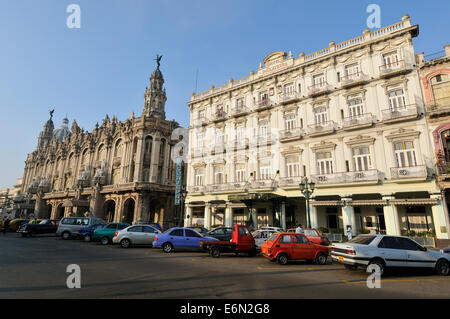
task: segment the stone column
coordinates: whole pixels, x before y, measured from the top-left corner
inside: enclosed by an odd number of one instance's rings
[[[383,197],[383,199],[388,201],[387,205],[383,207],[386,226],[386,233],[389,235],[400,236],[401,234],[400,226],[397,208],[396,205],[390,203],[390,200],[395,198],[392,196],[387,196]]]
[[[155,183],[158,181],[158,169],[159,163],[160,143],[160,137],[155,137],[153,141],[152,153],[151,155],[150,176],[150,182]]]
[[[225,217],[225,226],[228,227],[232,227],[233,223],[233,214],[231,204],[230,202],[226,202]]]
[[[355,236],[357,235],[357,231],[355,219],[354,207],[348,204],[350,203],[347,202],[351,202],[351,198],[341,198],[344,203],[344,204],[341,208],[342,217],[344,229],[344,234],[346,234],[348,224],[349,225],[350,225],[352,229],[352,235]]]
[[[317,207],[312,205],[310,201],[309,207],[310,211],[310,222],[311,228],[318,228],[318,216]]]
[[[184,225],[186,227],[191,227],[192,221],[192,208],[187,204],[185,204],[185,208]]]
[[[143,136],[139,136],[137,144],[135,165],[134,172],[134,182],[138,182],[142,181],[142,177],[143,157],[144,154],[143,149]]]
[[[211,205],[210,203],[206,203],[204,210],[204,227],[208,229],[212,228],[211,227]]]
[[[45,202],[41,197],[37,196],[35,204],[34,212],[35,218],[39,218],[42,216],[43,212],[44,209],[46,204]]]
[[[440,195],[431,195],[431,198],[437,199],[438,201],[437,205],[433,205],[431,208],[435,231],[437,239],[450,239],[449,234],[448,226],[449,228],[449,226],[447,222],[448,218],[446,218],[446,212],[444,207],[445,203],[445,199]]]

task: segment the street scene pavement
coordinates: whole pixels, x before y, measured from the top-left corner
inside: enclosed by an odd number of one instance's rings
[[[30,238],[23,238],[14,233],[8,233],[0,236],[0,298],[200,298],[283,298],[287,299],[308,298],[445,298],[450,295],[450,276],[441,277],[426,271],[399,271],[391,272],[381,279],[381,288],[368,289],[366,282],[368,275],[363,270],[347,271],[342,265],[332,264],[331,259],[324,266],[299,261],[283,266],[268,261],[260,255],[254,257],[229,255],[225,254],[218,258],[212,258],[205,252],[175,252],[167,254],[158,249],[147,247],[140,247],[124,249],[116,245],[103,246],[95,242],[87,243],[77,240],[63,240],[58,237],[44,235]],[[79,265],[81,270],[81,289],[68,289],[66,283],[69,274],[65,271],[70,264]]]

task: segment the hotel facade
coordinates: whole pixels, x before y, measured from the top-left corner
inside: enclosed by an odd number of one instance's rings
[[[397,235],[424,232],[434,233],[438,239],[449,239],[449,221],[445,199],[436,182],[436,162],[426,116],[426,105],[423,97],[412,39],[418,35],[419,27],[411,24],[409,16],[404,16],[401,22],[375,31],[365,30],[361,36],[341,43],[331,42],[327,48],[310,54],[301,53],[297,58],[292,53],[274,52],[265,58],[257,71],[240,80],[231,80],[226,84],[192,96],[190,101],[189,154],[185,216],[185,226],[202,225],[209,227],[246,223],[256,228],[265,225],[289,228],[300,223],[331,232],[342,232],[350,225],[354,234],[375,230]],[[298,185],[306,177],[316,185],[309,204],[309,218],[305,199]]]

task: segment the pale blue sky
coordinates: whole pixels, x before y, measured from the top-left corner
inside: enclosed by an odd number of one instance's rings
[[[165,77],[168,99],[166,109],[168,119],[174,119],[184,126],[188,126],[189,112],[186,104],[195,88],[195,73],[199,68],[198,91],[204,91],[211,85],[222,85],[231,78],[238,79],[257,69],[259,64],[266,55],[274,51],[292,51],[296,57],[301,52],[310,53],[328,46],[329,41],[340,42],[360,35],[366,26],[367,4],[376,3],[382,7],[382,27],[400,21],[403,14],[410,14],[413,24],[420,24],[420,35],[414,42],[417,52],[433,53],[442,50],[444,44],[450,43],[450,0],[435,0],[432,5],[426,1],[336,1],[194,0],[185,1],[177,0],[0,0],[0,137],[0,188],[13,186],[17,177],[22,176],[26,154],[35,150],[38,134],[49,117],[48,110],[55,107],[54,122],[58,128],[63,118],[76,119],[79,125],[89,131],[108,114],[123,120],[133,111],[139,116],[142,110],[144,89],[155,66],[154,58],[157,53],[164,55],[161,68]],[[81,6],[81,29],[75,30],[66,28],[66,8],[71,2]]]

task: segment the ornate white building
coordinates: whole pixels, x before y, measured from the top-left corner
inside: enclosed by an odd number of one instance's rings
[[[187,181],[188,189],[185,220],[186,225],[201,224],[208,227],[253,221],[259,225],[275,225],[289,228],[299,223],[307,224],[305,199],[299,189],[299,184],[305,176],[316,183],[310,207],[310,222],[313,227],[342,230],[349,224],[356,233],[373,229],[390,234],[433,231],[440,239],[449,239],[449,221],[440,191],[434,178],[436,167],[425,115],[425,111],[412,40],[419,32],[418,26],[411,25],[409,16],[404,16],[401,22],[375,31],[365,30],[361,36],[341,43],[331,42],[327,48],[307,55],[302,53],[296,58],[292,53],[274,52],[266,57],[257,71],[238,81],[232,79],[226,84],[192,96],[188,104],[190,109],[190,158]]]
[[[178,141],[171,141],[172,132],[179,127],[178,122],[165,120],[166,91],[163,87],[164,79],[158,65],[150,79],[150,88],[146,88],[143,112],[139,118],[131,114],[127,120],[120,122],[114,116],[111,120],[107,115],[100,126],[98,123],[92,132],[87,132],[79,128],[75,120],[69,131],[69,121],[64,119],[61,128],[55,130],[51,115],[39,136],[37,149],[28,155],[25,168],[21,193],[15,197],[16,205],[21,208],[22,217],[32,214],[36,217],[60,219],[64,216],[85,216],[91,214],[108,221],[143,222],[157,222],[168,225],[176,223],[174,203],[175,168],[170,156],[173,145]]]

